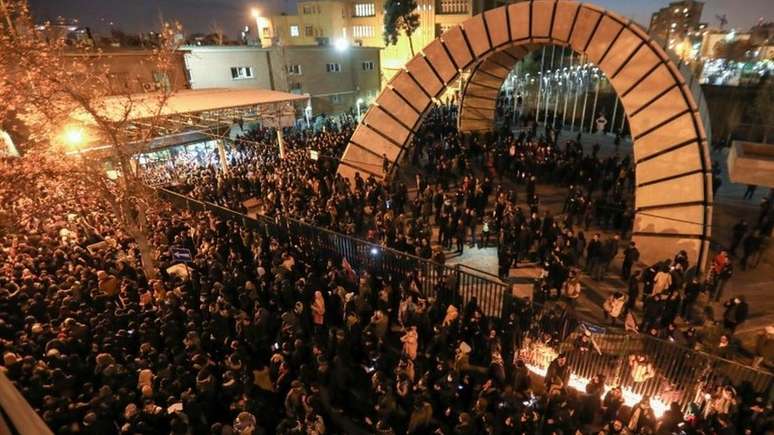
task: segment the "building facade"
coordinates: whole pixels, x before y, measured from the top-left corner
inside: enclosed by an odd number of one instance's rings
[[[109,79],[111,88],[118,94],[131,94],[156,91],[162,87],[171,91],[183,90],[189,87],[184,64],[184,55],[180,53],[174,56],[166,72],[159,71],[153,50],[149,49],[123,49],[105,48],[98,52],[75,50],[65,53],[65,58],[70,59],[74,62],[93,62],[92,66],[96,74],[105,74]]]
[[[343,50],[332,46],[307,45],[289,46],[276,45],[269,47],[241,46],[188,46],[180,48],[185,52],[185,61],[192,89],[215,88],[263,88],[310,95],[314,113],[336,113],[356,108],[358,99],[364,106],[376,97],[380,89],[380,68],[379,49],[371,47],[349,47]]]
[[[262,46],[330,45],[342,47],[346,45],[381,48],[381,69],[383,82],[389,80],[415,53],[449,28],[482,11],[505,3],[492,0],[417,0],[417,12],[419,16],[420,26],[409,39],[402,35],[396,45],[385,46],[383,37],[384,9],[384,0],[326,0],[322,1],[301,1],[297,3],[297,10],[292,14],[283,14],[255,20]]]
[[[665,42],[680,41],[684,39],[692,33],[699,29],[702,11],[704,3],[693,0],[684,0],[671,3],[652,14],[649,29],[649,34],[659,40]]]

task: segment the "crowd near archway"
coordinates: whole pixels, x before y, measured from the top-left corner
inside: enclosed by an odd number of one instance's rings
[[[612,12],[593,5],[569,1],[537,0],[504,6],[484,12],[450,29],[422,50],[390,81],[354,133],[342,158],[338,173],[352,179],[356,173],[382,178],[388,175],[411,142],[413,134],[435,99],[457,83],[462,72],[471,73],[461,95],[459,126],[461,132],[486,131],[493,128],[496,98],[502,84],[515,63],[530,51],[545,45],[566,46],[584,55],[605,74],[620,97],[631,129],[636,167],[635,216],[633,238],[641,249],[645,263],[671,256],[675,249],[684,250],[696,264],[703,265],[708,257],[712,204],[711,174],[706,135],[699,109],[682,73],[664,50],[637,24]]]
[[[26,151],[14,158],[0,157],[0,412],[23,430],[35,423],[45,433],[78,434],[450,434],[597,433],[601,434],[770,433],[774,425],[773,387],[774,333],[767,327],[751,349],[741,347],[740,334],[757,329],[764,309],[751,300],[749,274],[728,286],[735,268],[757,268],[774,226],[774,210],[764,198],[755,221],[735,224],[732,239],[703,272],[707,257],[713,194],[722,173],[710,169],[702,97],[665,51],[632,22],[601,8],[571,1],[535,0],[495,8],[453,27],[422,50],[391,81],[359,124],[360,103],[349,112],[296,120],[295,126],[279,130],[258,115],[232,121],[240,133],[212,140],[209,128],[171,146],[150,147],[140,154],[106,160],[100,148],[72,151],[71,157]],[[609,125],[594,104],[580,116],[580,135],[561,141],[557,107],[564,85],[538,90],[533,117],[503,109],[522,106],[507,82],[521,70],[513,67],[530,52],[547,47],[594,71],[618,94]],[[617,139],[601,153],[598,142],[617,125],[631,135],[633,152],[620,156]],[[2,396],[16,388],[24,400],[11,400],[41,417],[30,423],[10,412]],[[179,115],[206,121],[217,111],[230,123],[233,108]],[[580,80],[585,97],[601,82]],[[496,263],[497,275],[473,266]],[[134,232],[134,221],[145,221],[144,230]]]

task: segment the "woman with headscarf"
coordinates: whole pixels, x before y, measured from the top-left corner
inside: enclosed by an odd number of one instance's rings
[[[416,360],[418,341],[418,336],[416,326],[411,326],[407,332],[401,337],[401,341],[403,344],[403,350],[406,355],[412,360]]]
[[[656,418],[653,410],[650,405],[650,399],[646,394],[639,403],[633,408],[627,426],[629,430],[635,433],[653,433],[656,428]]]
[[[324,324],[325,306],[325,302],[322,293],[319,291],[315,291],[314,296],[314,300],[311,307],[313,318],[313,322],[316,327],[320,327]]]
[[[315,335],[320,337],[323,326],[325,317],[326,306],[325,308],[325,301],[323,297],[322,292],[318,290],[319,291],[315,291],[313,301],[310,308],[312,320],[312,327]]]
[[[455,306],[449,305],[446,312],[445,316],[442,322],[442,327],[447,327],[453,324],[457,319],[459,315],[458,311]]]

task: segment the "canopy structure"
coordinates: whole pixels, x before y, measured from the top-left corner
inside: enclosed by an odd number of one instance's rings
[[[213,112],[245,110],[253,111],[260,106],[277,104],[309,99],[309,95],[301,95],[272,90],[260,89],[238,89],[210,88],[212,89],[188,90],[172,93],[166,97],[158,92],[106,97],[94,105],[99,108],[101,116],[114,122],[135,121],[159,117],[166,117],[182,115],[191,115],[204,112]],[[72,116],[75,120],[88,124],[94,124],[94,118],[82,110],[78,110]]]
[[[136,143],[139,149],[156,139],[185,132],[199,132],[213,136],[222,137],[236,120],[245,121],[261,120],[266,124],[273,126],[292,124],[295,119],[295,110],[292,103],[309,100],[310,96],[263,89],[236,89],[212,88],[197,90],[185,90],[166,95],[156,92],[105,97],[99,101],[93,103],[98,117],[105,121],[123,126],[131,143]],[[82,109],[77,109],[71,116],[72,120],[87,130],[99,131],[96,118]],[[89,145],[79,152],[108,148],[100,145],[104,142],[96,135],[90,135]],[[149,128],[152,132],[149,138]]]

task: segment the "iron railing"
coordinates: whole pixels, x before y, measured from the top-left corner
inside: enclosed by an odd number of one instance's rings
[[[693,403],[702,402],[704,393],[714,393],[712,386],[732,384],[747,392],[751,390],[767,396],[772,400],[772,375],[767,372],[750,368],[741,364],[687,348],[648,335],[606,331],[590,334],[596,346],[579,346],[576,341],[580,332],[573,332],[556,347],[548,347],[527,339],[518,356],[534,371],[543,372],[560,351],[566,354],[572,373],[571,385],[581,389],[594,376],[603,375],[607,387],[620,386],[627,394],[639,398],[647,396],[661,404],[665,408],[672,402],[678,402],[684,411]],[[638,365],[648,366],[652,376],[642,378],[634,375]],[[645,356],[645,361],[633,361],[638,356]]]
[[[42,419],[25,399],[5,373],[0,372],[0,434],[37,435],[49,435],[53,433],[47,426]]]
[[[560,345],[549,349],[534,345],[541,333],[555,331],[541,331],[539,315],[534,317],[529,331],[524,334],[533,340],[525,340],[519,355],[536,371],[545,370],[557,352],[566,352],[575,378],[586,380],[598,374],[605,375],[607,384],[625,386],[630,393],[655,397],[671,391],[675,399],[684,407],[693,402],[702,387],[723,378],[735,385],[746,384],[760,394],[773,394],[773,374],[644,334],[628,334],[603,329],[591,334],[600,351],[580,351],[575,344],[578,332],[559,333]],[[501,318],[505,310],[511,310],[503,304],[511,300],[510,287],[485,272],[459,265],[451,267],[316,226],[288,217],[249,216],[211,203],[199,201],[166,189],[159,189],[160,195],[179,208],[195,211],[212,211],[221,217],[237,221],[249,228],[256,229],[282,242],[295,244],[306,252],[319,252],[339,261],[345,258],[354,269],[406,275],[416,274],[423,296],[437,298],[460,308],[475,297],[482,312],[489,317]],[[632,367],[628,358],[633,355],[646,355],[656,374],[645,382],[634,382],[631,375]],[[536,312],[544,311],[537,306]]]
[[[510,286],[501,282],[495,281],[496,277],[483,271],[462,265],[447,266],[432,261],[366,241],[312,225],[293,218],[260,216],[252,217],[212,203],[199,201],[166,189],[157,189],[161,196],[178,207],[193,211],[212,211],[221,217],[240,222],[246,227],[256,229],[283,242],[290,242],[315,252],[323,252],[339,262],[345,258],[351,266],[357,270],[366,269],[407,275],[416,273],[421,286],[420,291],[427,297],[444,297],[445,301],[459,307],[466,304],[475,296],[479,308],[489,317],[500,317],[502,313],[504,294],[510,293]],[[450,290],[446,293],[438,295],[439,287]]]

